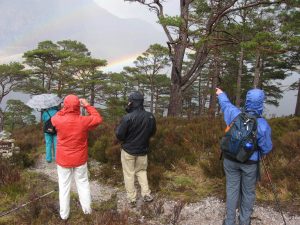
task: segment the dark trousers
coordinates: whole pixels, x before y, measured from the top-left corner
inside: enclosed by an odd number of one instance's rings
[[[252,215],[255,198],[255,189],[257,177],[258,164],[244,164],[236,162],[230,160],[225,158],[223,163],[226,177],[226,215],[224,223],[226,225],[236,225],[236,209],[239,208],[239,225],[250,225],[250,216]]]

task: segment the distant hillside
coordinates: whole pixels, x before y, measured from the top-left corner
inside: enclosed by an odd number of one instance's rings
[[[101,8],[92,0],[8,0],[0,0],[0,57],[17,54],[36,47],[38,42],[49,39],[54,40],[71,39],[78,40],[86,44],[95,56],[112,60],[117,58],[124,57],[144,51],[151,43],[160,42],[164,40],[162,32],[156,29],[151,25],[144,21],[136,19],[121,19],[113,15]]]

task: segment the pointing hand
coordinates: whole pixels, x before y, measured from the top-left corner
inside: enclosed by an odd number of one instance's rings
[[[224,92],[219,88],[216,88],[216,94],[218,95]]]

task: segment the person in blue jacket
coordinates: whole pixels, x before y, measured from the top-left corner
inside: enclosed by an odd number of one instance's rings
[[[251,221],[250,220],[253,210],[255,198],[255,187],[259,172],[258,162],[260,158],[267,154],[272,150],[271,129],[268,123],[262,116],[264,98],[265,100],[265,95],[263,91],[259,89],[253,89],[248,91],[246,96],[245,111],[258,117],[257,120],[257,142],[260,154],[256,150],[246,163],[241,163],[230,158],[224,154],[224,162],[223,162],[226,179],[226,214],[223,225],[236,225],[236,209],[239,208],[239,225],[249,225]],[[217,88],[216,91],[221,109],[224,115],[224,119],[227,126],[231,124],[234,119],[241,113],[241,110],[232,104],[226,95],[221,89]]]
[[[51,164],[53,157],[55,161],[56,155],[57,134],[52,134],[44,133],[46,148],[46,161]],[[43,123],[44,123],[52,117],[58,112],[58,107],[54,107],[47,109],[43,110],[42,117],[42,119]],[[53,148],[53,153],[52,151]]]

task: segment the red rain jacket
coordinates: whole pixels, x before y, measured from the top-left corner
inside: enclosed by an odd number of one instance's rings
[[[68,95],[64,101],[64,107],[56,115],[52,117],[51,122],[55,127],[57,131],[57,138],[56,163],[61,166],[69,168],[72,167],[77,167],[86,163],[88,158],[88,131],[98,126],[102,122],[102,118],[95,108],[89,105],[85,107],[90,116],[80,116],[80,105],[79,98],[74,95]]]

